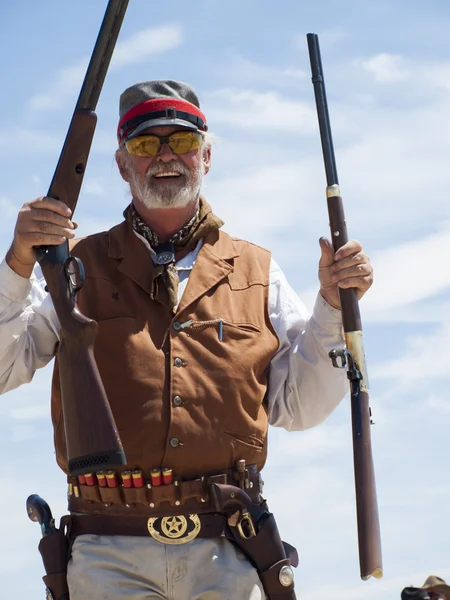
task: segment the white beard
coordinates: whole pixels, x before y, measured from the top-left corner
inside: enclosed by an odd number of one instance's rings
[[[132,196],[138,199],[149,209],[162,208],[181,208],[186,206],[191,202],[198,199],[203,181],[204,171],[203,161],[195,170],[190,171],[183,163],[174,162],[154,165],[150,167],[145,175],[138,175],[133,169],[129,168],[130,183],[130,189]],[[180,173],[180,178],[163,181],[161,177],[156,186],[154,183],[153,175],[161,171],[169,169]]]

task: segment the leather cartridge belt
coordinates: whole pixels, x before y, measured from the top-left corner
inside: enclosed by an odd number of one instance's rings
[[[227,534],[228,529],[226,516],[221,514],[192,514],[188,515],[175,515],[163,517],[137,517],[133,516],[119,517],[100,515],[85,515],[79,516],[71,515],[70,538],[73,539],[80,535],[89,534],[106,536],[110,535],[137,536],[150,536],[154,539],[165,544],[174,545],[184,544],[196,538],[217,538]]]
[[[98,485],[80,485],[76,477],[69,476],[68,508],[71,513],[82,513],[93,515],[160,517],[176,515],[183,515],[207,513],[214,513],[215,509],[211,501],[209,492],[210,484],[215,483],[233,485],[243,488],[252,500],[258,501],[262,492],[262,481],[256,465],[246,465],[244,480],[236,470],[228,470],[219,474],[212,474],[190,480],[175,480],[168,485],[152,486],[147,480],[142,487],[133,487],[127,488],[120,484],[114,487],[102,487]]]

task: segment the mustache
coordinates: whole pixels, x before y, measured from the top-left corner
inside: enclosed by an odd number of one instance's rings
[[[175,162],[167,162],[169,163],[151,165],[148,169],[146,173],[147,176],[150,177],[157,174],[161,172],[165,172],[168,170],[184,175],[188,176],[190,175],[190,171],[184,164],[180,163],[173,161]]]

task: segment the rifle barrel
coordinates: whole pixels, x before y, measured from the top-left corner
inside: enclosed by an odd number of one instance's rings
[[[372,576],[380,578],[382,574],[381,541],[371,441],[369,395],[368,378],[363,345],[362,326],[356,289],[339,289],[339,295],[344,333],[347,349],[351,356],[347,373],[351,383],[351,400],[354,462],[359,551],[361,577],[364,581]],[[320,133],[327,183],[327,203],[333,248],[336,251],[348,241],[347,228],[342,199],[340,193],[324,80],[318,37],[315,33],[308,33],[307,38]]]
[[[307,37],[313,83],[319,124],[321,141],[326,173],[327,185],[330,186],[339,184],[336,165],[328,107],[323,72],[318,35],[310,32]]]

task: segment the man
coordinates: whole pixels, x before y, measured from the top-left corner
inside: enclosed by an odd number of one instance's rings
[[[126,468],[107,474],[111,487],[104,485],[105,474],[78,479],[69,476],[69,502],[74,540],[67,572],[71,600],[109,598],[198,600],[228,599],[257,600],[265,597],[263,587],[275,573],[275,584],[290,589],[290,572],[279,565],[269,573],[272,561],[263,556],[266,566],[255,571],[262,558],[246,557],[235,545],[252,545],[252,552],[273,553],[276,535],[261,495],[259,474],[266,460],[268,423],[296,431],[317,425],[331,413],[348,390],[345,372],[333,368],[327,352],[343,343],[338,287],[356,287],[360,298],[372,284],[372,267],[359,242],[351,240],[335,254],[330,243],[322,238],[319,268],[320,292],[311,318],[267,251],[221,232],[222,222],[200,195],[202,180],[211,166],[211,150],[207,122],[193,88],[176,81],[151,81],[132,86],[121,95],[116,158],[121,175],[130,187],[132,201],[124,213],[125,221],[108,231],[72,242],[72,253],[83,260],[87,282],[76,298],[80,311],[100,323],[94,353],[128,459]],[[56,353],[60,325],[38,274],[33,275],[37,245],[50,245],[73,239],[75,226],[65,205],[51,198],[39,198],[24,205],[19,214],[12,246],[0,268],[0,349],[0,385],[3,393],[31,379],[36,368],[44,366]],[[52,398],[57,463],[67,473],[67,461],[56,356]],[[222,511],[213,490],[230,490],[233,501]],[[261,505],[263,529],[254,538],[252,510]],[[250,512],[233,504],[239,495],[250,500]]]
[[[404,588],[401,594],[401,600],[450,600],[450,588],[443,579],[435,576],[429,576],[421,588],[412,587]]]

